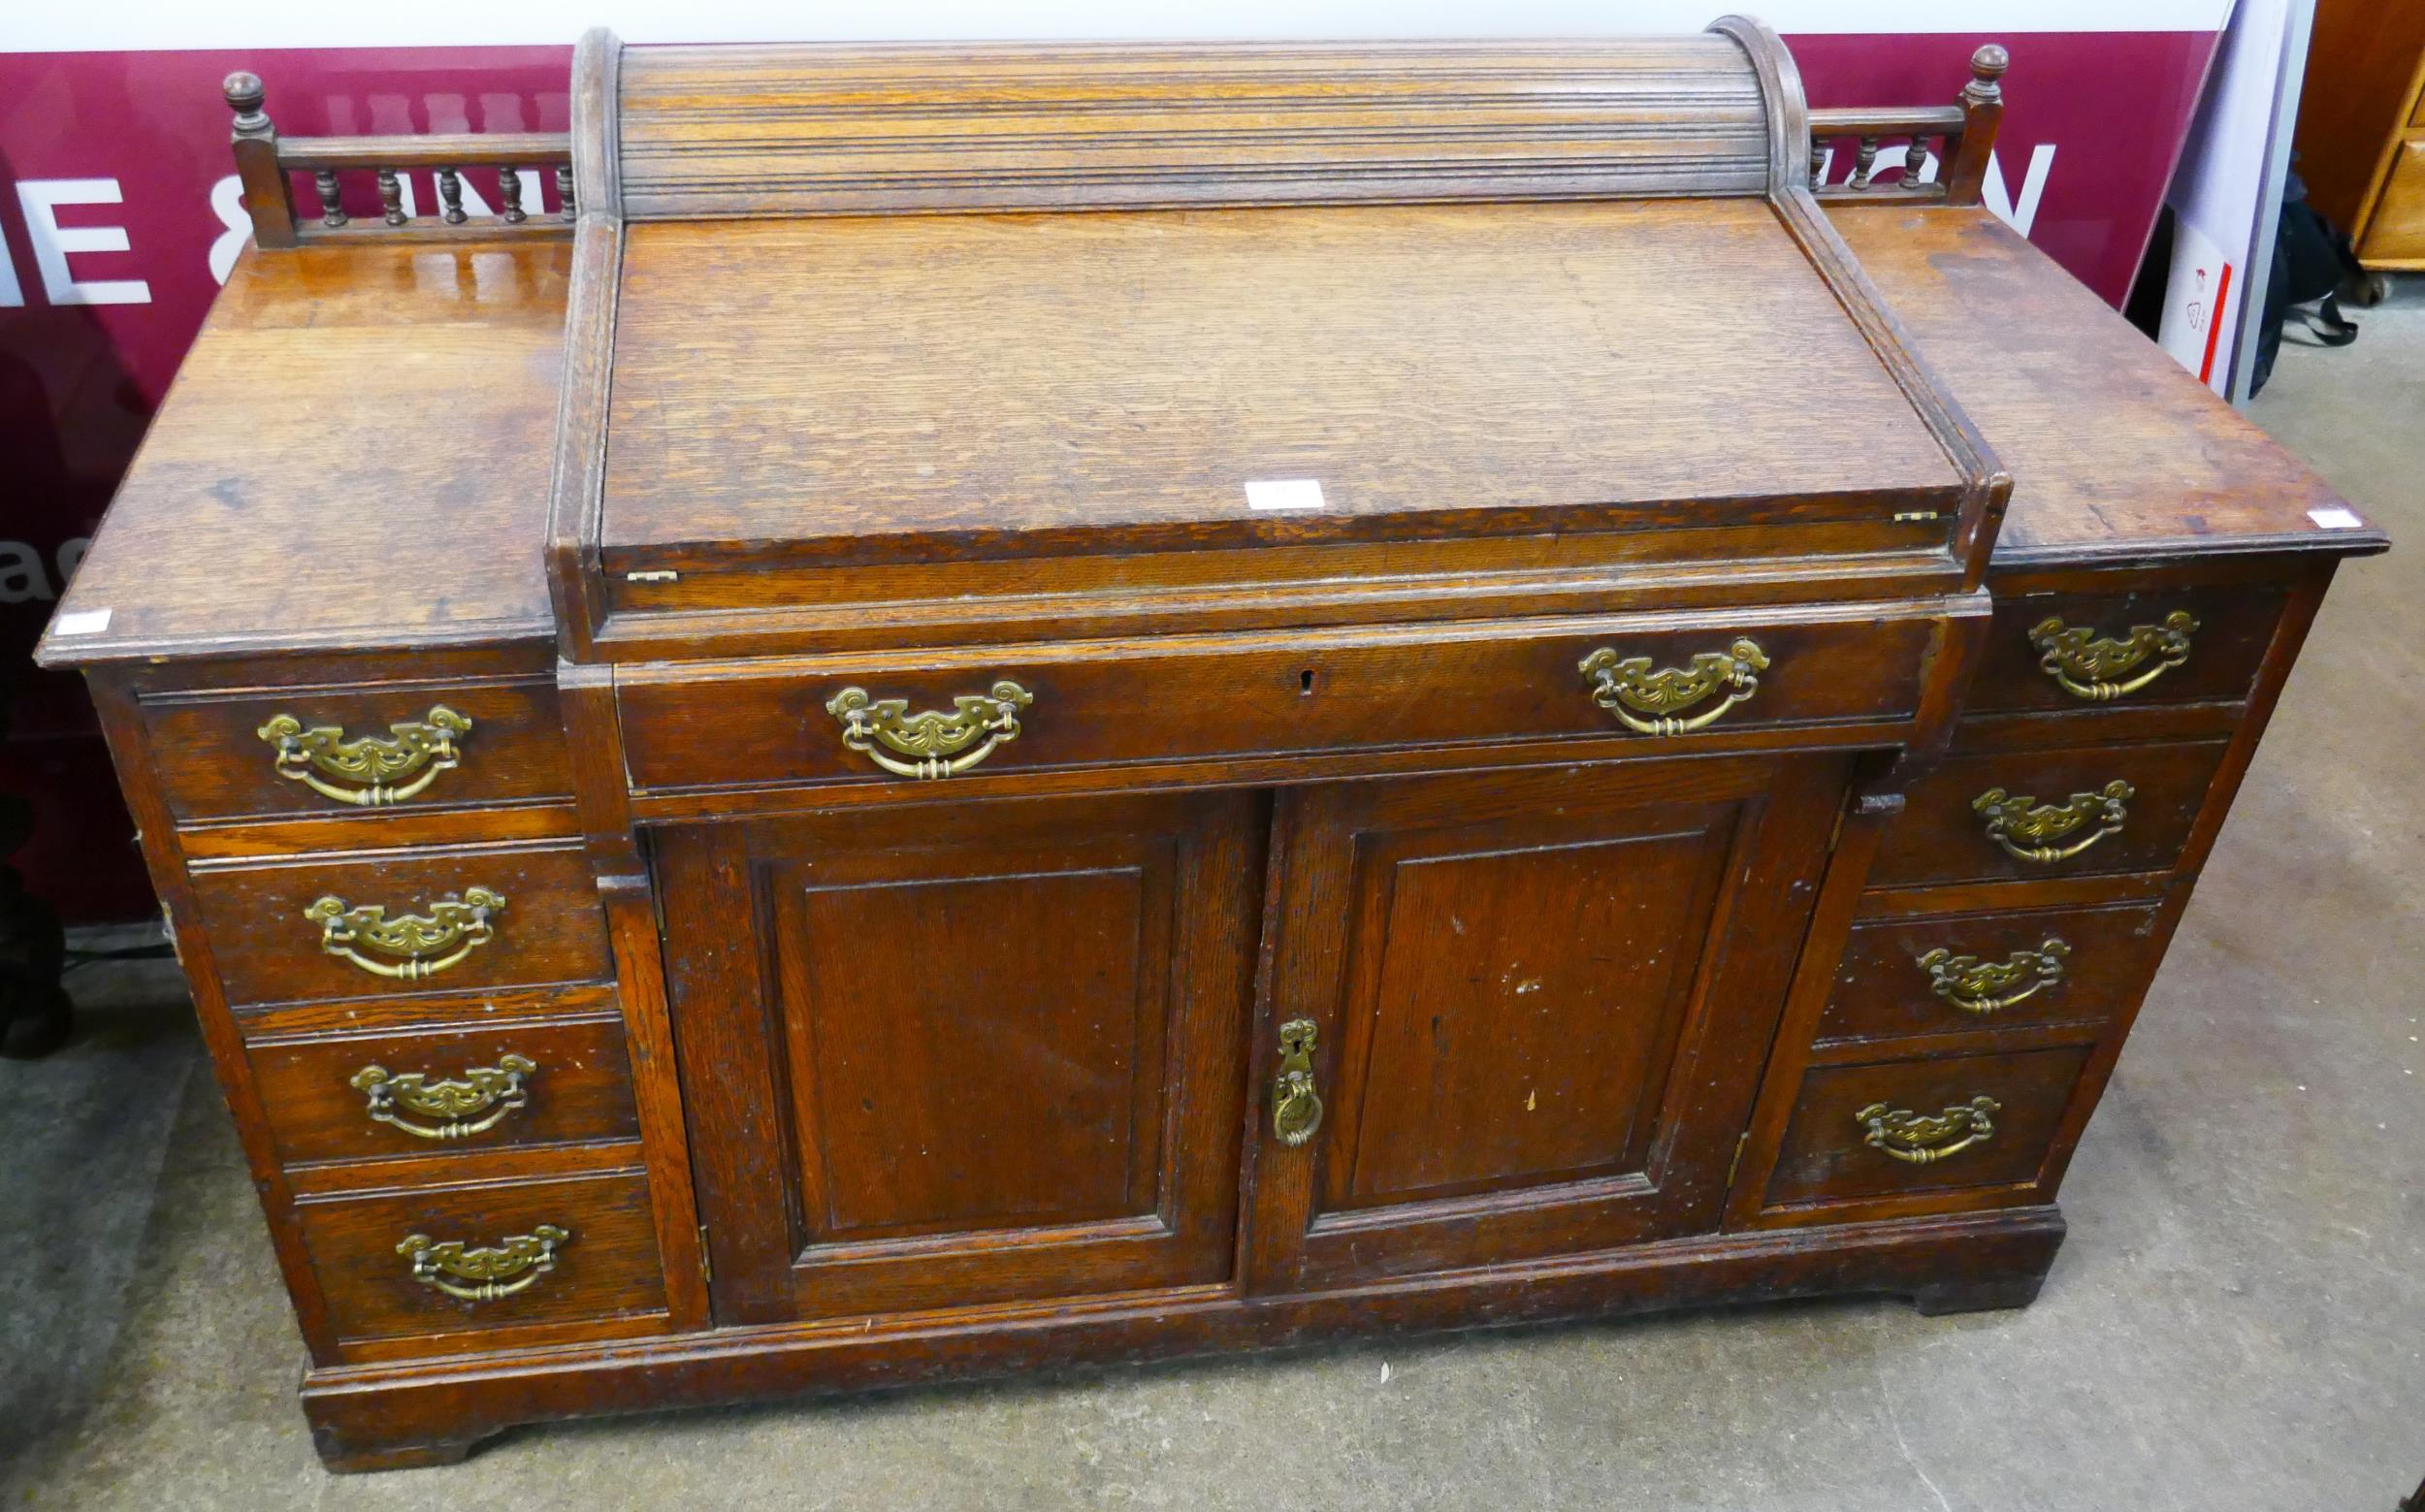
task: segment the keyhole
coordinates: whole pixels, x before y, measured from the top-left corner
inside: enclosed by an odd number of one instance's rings
[[[1314,692],[1315,674],[1313,670],[1308,669],[1301,672],[1300,681],[1300,687],[1301,696],[1309,696]]]

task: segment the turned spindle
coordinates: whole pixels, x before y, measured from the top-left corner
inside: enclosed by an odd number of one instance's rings
[[[1875,136],[1862,136],[1859,141],[1856,168],[1848,186],[1856,190],[1866,189],[1870,185],[1880,148],[1879,139]]]
[[[266,89],[258,75],[237,70],[223,80],[223,99],[235,115],[231,139],[244,204],[253,226],[255,242],[262,247],[291,247],[297,243],[291,190],[278,159],[275,129],[265,111]]]
[[[314,172],[314,186],[322,209],[321,223],[330,228],[341,227],[347,223],[348,217],[342,208],[340,182],[335,170],[324,169]]]
[[[503,166],[499,172],[501,217],[507,224],[520,224],[528,218],[522,203],[522,187],[518,170],[511,166]]]
[[[441,167],[436,172],[442,220],[449,225],[462,225],[468,218],[462,204],[462,186],[459,171],[452,167]]]
[[[402,188],[400,177],[392,167],[381,167],[376,170],[377,186],[382,206],[383,222],[391,226],[404,226],[407,218],[402,207]]]
[[[557,165],[554,170],[554,179],[560,202],[562,218],[569,222],[577,218],[573,177],[569,163]]]

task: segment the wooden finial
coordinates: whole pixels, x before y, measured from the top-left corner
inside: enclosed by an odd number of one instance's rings
[[[1980,47],[1971,57],[1971,79],[1961,90],[1958,101],[1964,118],[1957,145],[1948,142],[1953,161],[1941,176],[1947,184],[1948,203],[1972,207],[1982,202],[1985,177],[2000,123],[2002,102],[2000,80],[2010,64],[2009,52],[2001,46],[1989,44]]]
[[[223,81],[223,98],[230,109],[236,113],[235,130],[239,136],[256,137],[271,134],[273,129],[263,109],[266,99],[265,85],[258,76],[243,70],[228,74]]]
[[[2006,48],[1997,44],[1986,44],[1974,52],[1970,61],[1972,80],[1964,88],[1962,96],[1965,103],[1985,103],[2000,101],[2001,95],[1999,80],[2009,68],[2010,58]]]
[[[264,110],[266,91],[261,78],[245,70],[227,74],[221,90],[226,104],[234,113],[232,143],[244,202],[253,224],[256,242],[265,248],[296,245],[290,186],[278,160],[275,129]]]

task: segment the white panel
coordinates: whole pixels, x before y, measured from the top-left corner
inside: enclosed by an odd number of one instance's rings
[[[760,0],[433,0],[405,6],[329,4],[327,0],[251,0],[240,5],[200,4],[193,0],[125,0],[78,6],[59,0],[10,0],[0,6],[0,51],[568,44],[590,25],[607,24],[630,42],[1088,38],[1361,38],[1595,36],[1697,31],[1730,7],[1728,0],[1168,0],[1151,8],[1107,0],[857,0],[821,4]],[[2231,0],[1984,0],[1956,5],[1912,0],[1775,0],[1747,8],[1785,33],[2211,31],[2219,29]]]

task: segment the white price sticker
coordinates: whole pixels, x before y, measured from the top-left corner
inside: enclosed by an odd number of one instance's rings
[[[55,636],[69,636],[98,633],[106,629],[110,623],[113,611],[108,608],[93,610],[82,610],[63,613],[55,617],[50,626],[50,632]]]
[[[2309,510],[2310,519],[2318,527],[2329,530],[2356,529],[2362,526],[2361,518],[2348,509],[2336,507]]]
[[[1271,512],[1319,510],[1325,506],[1321,484],[1313,479],[1248,481],[1245,485],[1249,510]]]

